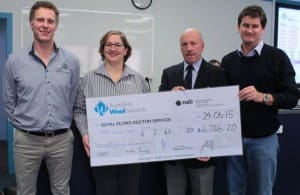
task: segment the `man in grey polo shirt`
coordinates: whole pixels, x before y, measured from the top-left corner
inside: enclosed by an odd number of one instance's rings
[[[71,172],[73,149],[73,135],[69,128],[71,124],[73,115],[73,106],[80,80],[79,75],[79,62],[77,58],[69,52],[57,46],[54,42],[53,38],[58,25],[59,16],[59,12],[55,5],[50,2],[44,1],[38,1],[31,8],[29,19],[30,24],[34,37],[33,44],[28,48],[10,55],[5,65],[4,72],[4,103],[6,111],[16,130],[14,133],[14,157],[16,174],[17,190],[17,195],[35,195],[37,177],[40,166],[42,160],[45,160],[49,174],[51,190],[53,195],[66,195],[70,194],[69,185],[69,180]]]

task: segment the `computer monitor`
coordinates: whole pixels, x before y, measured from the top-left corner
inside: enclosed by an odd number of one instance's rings
[[[300,3],[296,4],[287,3],[283,3],[275,2],[275,20],[274,33],[275,31],[274,42],[275,46],[285,51],[289,57],[294,68],[296,73],[296,82],[299,88],[300,86]]]

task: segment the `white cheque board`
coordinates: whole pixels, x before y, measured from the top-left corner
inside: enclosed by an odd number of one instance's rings
[[[121,164],[145,162],[183,159],[200,157],[215,156],[238,155],[242,154],[241,126],[240,121],[240,109],[238,95],[238,86],[210,88],[180,91],[140,94],[120,96],[89,98],[86,99],[89,135],[91,152],[91,166],[97,166]]]

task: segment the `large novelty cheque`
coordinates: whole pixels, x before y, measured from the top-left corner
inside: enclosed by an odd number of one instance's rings
[[[145,162],[170,160],[212,156],[238,155],[242,154],[242,147],[240,117],[240,110],[237,85],[236,86],[222,87],[180,91],[140,94],[120,96],[89,98],[86,99],[89,137],[90,142],[91,166],[97,166],[121,164]]]

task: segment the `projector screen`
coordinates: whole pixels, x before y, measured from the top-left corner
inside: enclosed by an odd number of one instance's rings
[[[279,3],[275,3],[275,25],[274,30],[275,34],[274,39],[275,46],[285,51],[289,57],[294,68],[296,72],[296,81],[299,88],[300,86],[300,5],[289,4]]]

